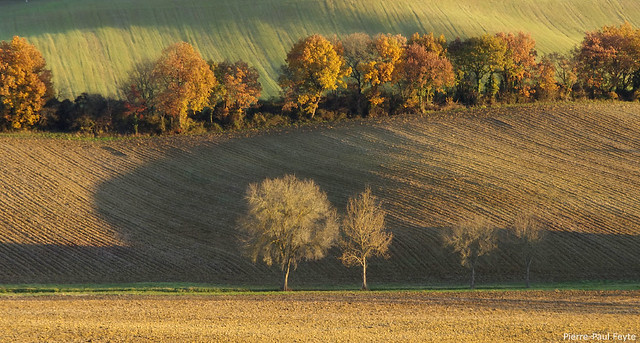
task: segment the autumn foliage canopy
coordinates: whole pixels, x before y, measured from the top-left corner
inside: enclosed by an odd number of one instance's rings
[[[579,46],[571,52],[539,55],[533,37],[525,32],[502,32],[455,39],[449,42],[441,35],[415,33],[409,39],[399,34],[377,34],[355,33],[327,38],[317,34],[299,39],[287,53],[278,82],[282,91],[280,98],[263,99],[258,70],[243,61],[206,62],[193,46],[183,41],[166,47],[156,60],[137,62],[120,88],[121,99],[106,99],[100,95],[84,93],[73,102],[54,99],[50,72],[41,53],[23,38],[15,37],[9,42],[0,42],[0,128],[6,130],[36,127],[47,130],[106,132],[120,126],[120,132],[175,133],[287,124],[299,120],[333,120],[350,116],[381,116],[405,112],[421,113],[449,106],[529,102],[539,100],[569,100],[582,98],[640,100],[640,31],[628,23],[617,26],[607,26],[587,33]],[[96,100],[96,104],[85,104],[88,98]]]
[[[209,96],[217,82],[213,72],[198,52],[189,43],[181,42],[170,46],[163,51],[152,72],[155,81],[159,90],[155,105],[158,111],[171,117],[173,125],[172,129],[185,130],[188,124],[188,111],[194,112],[202,110],[208,103]]]
[[[3,125],[15,129],[28,128],[37,123],[40,118],[39,112],[44,104],[46,97],[52,93],[51,73],[46,68],[46,63],[40,52],[23,38],[15,36],[10,42],[0,41],[0,112],[1,116],[0,120]]]
[[[287,55],[286,64],[283,68],[283,73],[280,78],[279,83],[283,90],[285,98],[285,108],[290,109],[298,108],[309,117],[313,118],[321,98],[325,93],[347,85],[343,79],[352,72],[346,64],[344,59],[336,50],[333,44],[322,36],[317,34],[298,41]]]

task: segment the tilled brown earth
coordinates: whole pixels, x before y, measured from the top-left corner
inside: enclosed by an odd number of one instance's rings
[[[314,292],[200,296],[155,296],[151,295],[7,297],[0,299],[0,341],[15,342],[53,341],[84,342],[165,341],[169,342],[248,341],[316,341],[320,342],[411,341],[485,342],[508,341],[550,342],[568,340],[572,335],[588,335],[590,341],[597,341],[598,335],[602,338],[627,337],[627,341],[639,340],[640,331],[640,291],[520,291],[516,292]]]

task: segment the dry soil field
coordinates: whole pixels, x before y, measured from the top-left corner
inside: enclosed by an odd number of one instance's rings
[[[573,291],[539,292],[474,292],[306,293],[199,296],[90,296],[10,297],[0,298],[0,341],[15,342],[129,342],[133,341],[166,342],[233,342],[237,341],[268,342],[282,341],[349,342],[562,342],[566,334],[608,335],[611,342],[615,335],[635,335],[635,342],[640,334],[640,291],[583,292]]]
[[[443,248],[439,235],[458,221],[475,213],[484,214],[505,229],[520,211],[535,207],[543,214],[549,236],[532,268],[534,281],[598,279],[639,279],[640,269],[640,104],[626,103],[587,103],[530,106],[440,113],[423,117],[401,117],[225,136],[161,137],[79,141],[28,136],[0,136],[0,283],[103,283],[160,281],[229,284],[279,285],[279,271],[254,264],[240,254],[236,241],[236,220],[245,211],[243,196],[249,183],[290,173],[315,180],[342,214],[348,199],[369,185],[387,209],[388,226],[394,235],[389,261],[372,261],[369,272],[371,286],[381,282],[423,284],[466,281],[467,273],[450,250]],[[343,268],[333,253],[318,263],[304,263],[291,277],[292,287],[308,283],[321,286],[357,284],[359,270]],[[522,258],[514,246],[504,245],[480,264],[478,272],[479,283],[522,280]]]

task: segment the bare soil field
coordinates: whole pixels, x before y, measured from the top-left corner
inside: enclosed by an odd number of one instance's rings
[[[254,342],[295,341],[338,342],[514,342],[562,342],[567,334],[608,335],[634,335],[637,342],[640,331],[640,291],[530,291],[511,292],[381,292],[361,293],[339,292],[197,296],[86,296],[0,297],[0,340],[10,342],[89,342],[128,342],[132,341],[199,342],[223,341],[228,342],[250,341]]]
[[[369,272],[371,286],[381,282],[422,285],[431,283],[466,282],[468,274],[452,251],[442,246],[441,234],[460,220],[478,212],[506,229],[517,214],[532,207],[542,212],[548,237],[532,267],[533,281],[555,282],[561,280],[638,280],[640,273],[640,103],[570,103],[445,112],[422,117],[406,116],[218,136],[144,137],[109,140],[69,140],[28,135],[0,135],[0,284],[36,283],[199,282],[232,285],[279,285],[279,271],[254,264],[237,249],[236,222],[245,210],[244,195],[248,184],[293,172],[300,178],[313,178],[342,214],[348,198],[370,186],[387,211],[388,227],[394,234],[389,261],[372,261]],[[358,282],[359,270],[342,267],[335,251],[319,262],[301,264],[291,277],[291,285],[332,286]],[[504,243],[499,250],[481,261],[477,274],[479,283],[523,280],[524,266],[517,248]]]

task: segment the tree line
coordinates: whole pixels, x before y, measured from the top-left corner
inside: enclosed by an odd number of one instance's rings
[[[247,212],[238,219],[239,236],[244,252],[255,263],[260,260],[270,266],[275,264],[280,267],[282,274],[281,290],[288,290],[290,272],[303,260],[316,260],[324,258],[330,248],[337,245],[341,251],[339,258],[345,266],[359,266],[362,271],[362,290],[368,290],[367,267],[370,259],[376,257],[390,258],[389,248],[394,235],[386,229],[385,213],[381,203],[368,187],[361,193],[349,199],[345,215],[341,222],[336,210],[327,199],[327,195],[311,180],[301,180],[292,175],[285,176],[250,184],[246,192]],[[499,241],[498,228],[488,219],[479,215],[475,215],[460,222],[449,230],[442,230],[442,244],[459,255],[461,264],[471,270],[470,288],[475,288],[476,268],[481,257],[497,249]],[[517,244],[526,270],[526,287],[530,288],[530,269],[545,232],[542,219],[532,211],[525,211],[516,217],[508,229],[507,241]]]
[[[98,94],[82,94],[72,101],[56,95],[44,58],[37,49],[23,38],[15,37],[9,42],[0,42],[0,127],[4,130],[29,129],[95,133],[179,133],[270,126],[308,120],[337,120],[345,117],[390,115],[409,112],[419,113],[459,105],[469,106],[527,102],[539,100],[606,99],[637,100],[640,96],[640,31],[627,22],[619,26],[608,26],[586,33],[581,43],[567,54],[554,53],[539,57],[534,39],[527,33],[498,33],[448,41],[441,35],[417,33],[408,38],[401,35],[356,33],[337,38],[315,34],[301,39],[292,46],[281,69],[278,81],[282,96],[266,100],[260,100],[262,89],[257,70],[243,61],[207,62],[190,44],[182,42],[167,47],[156,60],[138,62],[120,88],[121,99],[108,98]]]

